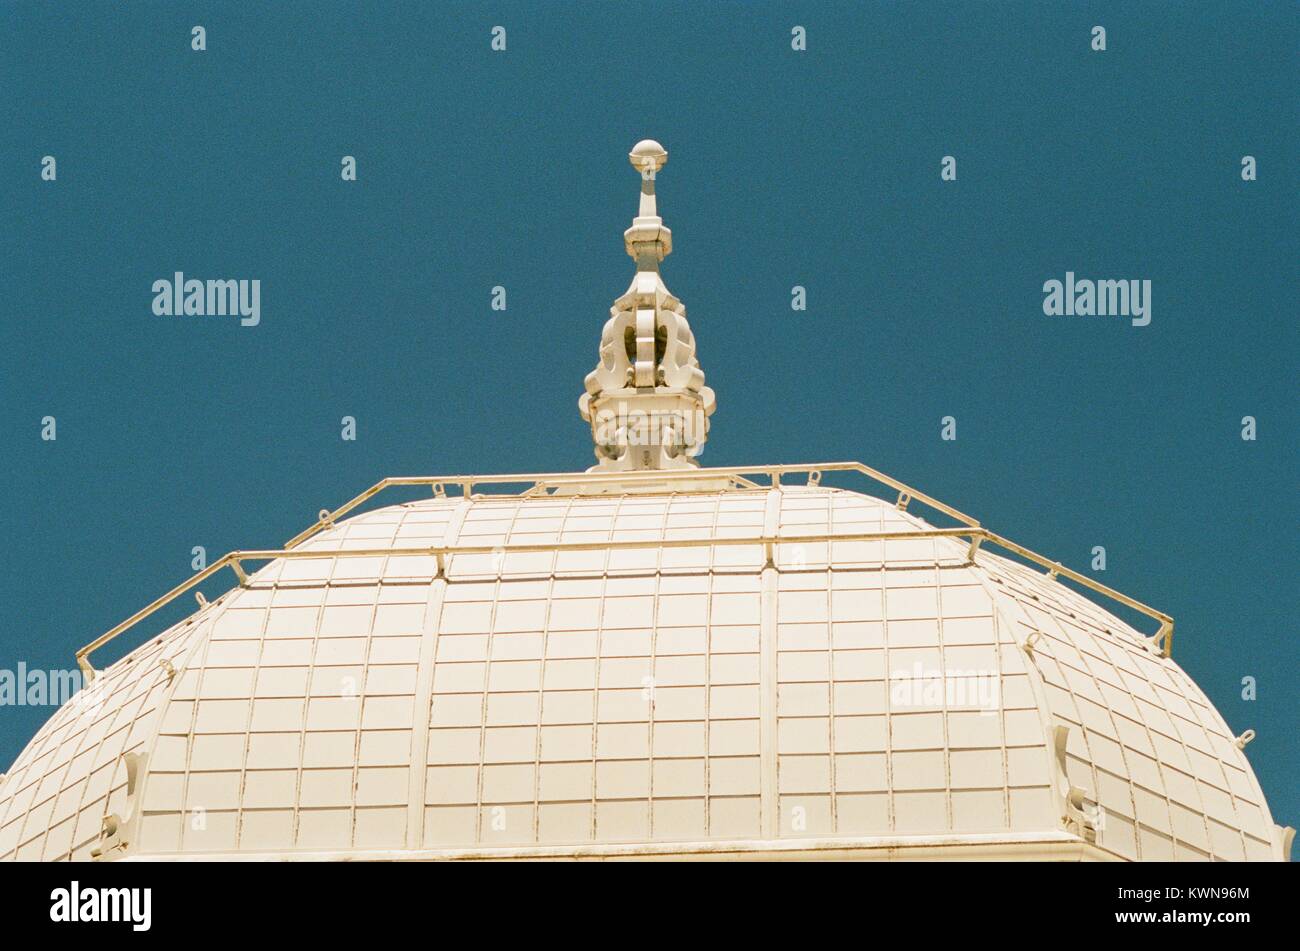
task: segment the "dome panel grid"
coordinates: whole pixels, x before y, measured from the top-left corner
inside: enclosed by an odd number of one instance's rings
[[[1061,828],[1062,793],[1048,737],[1054,725],[1070,726],[1063,773],[1105,811],[1098,844],[1127,858],[1260,858],[1273,854],[1271,824],[1253,775],[1218,714],[1178,666],[1149,652],[1145,639],[1098,606],[1041,573],[983,551],[972,568],[965,540],[934,538],[833,542],[793,540],[804,535],[916,531],[927,523],[878,499],[821,487],[662,496],[433,499],[363,513],[313,536],[300,547],[322,557],[274,561],[200,616],[203,633],[171,690],[118,664],[100,678],[135,692],[114,720],[76,734],[61,710],[20,757],[0,792],[0,855],[86,856],[105,812],[127,807],[119,751],[148,750],[138,849],[144,853],[479,848],[734,839],[1043,832]],[[91,748],[111,766],[115,800],[75,785],[66,765]],[[443,578],[433,556],[416,553],[333,559],[335,550],[458,546],[496,549],[448,556]],[[659,546],[662,540],[754,537],[776,533],[776,571],[765,570],[763,545]],[[74,799],[87,802],[75,831],[28,834]],[[646,548],[518,552],[508,546],[635,541]],[[952,692],[953,684],[989,688],[996,702]],[[1042,638],[1032,655],[1019,646],[1033,630]],[[131,655],[130,664],[145,664],[152,644]]]
[[[1049,775],[1043,731],[1019,652],[998,650],[1009,643],[1001,633],[989,597],[966,568],[891,566],[873,569],[833,569],[780,575],[778,603],[778,762],[782,835],[938,834],[1019,831],[1052,825]],[[989,688],[985,694],[969,689],[977,685]]]
[[[1020,641],[1036,630],[1043,635],[1033,661],[1042,677],[1052,715],[1070,729],[1066,766],[1069,779],[1105,810],[1104,844],[1127,857],[1146,860],[1267,858],[1273,855],[1272,823],[1254,777],[1225,723],[1191,680],[1173,661],[1146,650],[1140,637],[1119,620],[1074,591],[1008,559],[981,552],[980,560],[1000,582],[1001,604],[1021,630]]]
[[[99,839],[105,816],[125,808],[127,779],[122,755],[146,750],[152,740],[157,714],[171,680],[161,661],[179,668],[183,655],[204,636],[205,620],[192,618],[169,629],[100,674],[95,681],[58,709],[21,753],[0,785],[0,859],[60,861],[73,857],[85,859]]]

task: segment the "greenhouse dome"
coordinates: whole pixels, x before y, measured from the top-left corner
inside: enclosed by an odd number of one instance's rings
[[[648,140],[629,154],[642,179],[639,213],[624,236],[637,273],[613,308],[579,406],[592,431],[597,464],[585,472],[386,478],[273,551],[233,551],[82,649],[77,658],[91,683],[39,730],[0,783],[0,858],[23,860],[246,859],[752,858],[1118,860],[1283,860],[1294,831],[1276,827],[1242,746],[1202,691],[1173,660],[1171,618],[994,533],[958,510],[857,462],[703,468],[697,464],[714,407],[682,303],[669,293],[658,270],[672,243],[656,206],[655,181],[668,153]],[[229,568],[235,587],[100,672],[92,654],[162,606]],[[374,498],[395,487],[424,487],[427,498],[375,508]],[[1152,623],[1146,635],[1100,605],[1104,600]]]

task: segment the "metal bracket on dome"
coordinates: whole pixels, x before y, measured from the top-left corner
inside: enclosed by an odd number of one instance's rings
[[[93,860],[106,860],[116,858],[128,851],[135,838],[143,810],[139,801],[140,785],[143,779],[148,754],[134,751],[123,754],[121,758],[127,773],[125,818],[115,813],[104,816],[99,841],[90,851]]]
[[[1280,852],[1280,857],[1282,861],[1290,861],[1290,856],[1297,830],[1293,827],[1274,824],[1275,835]]]
[[[1170,657],[1172,653],[1173,627],[1173,619],[1161,614],[1162,622],[1160,628],[1151,639],[1152,644],[1158,648],[1162,657]]]
[[[1073,784],[1069,778],[1067,749],[1070,726],[1058,723],[1052,729],[1052,745],[1062,795],[1062,822],[1066,829],[1075,833],[1086,841],[1095,843],[1104,825],[1104,813],[1099,804],[1088,799],[1084,789]]]
[[[908,505],[912,497],[906,492],[900,492],[896,502],[896,508],[900,511],[906,511]]]

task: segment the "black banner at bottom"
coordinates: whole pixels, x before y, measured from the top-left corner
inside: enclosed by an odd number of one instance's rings
[[[774,927],[909,929],[922,937],[990,937],[993,929],[1067,925],[1072,934],[1142,932],[1182,937],[1194,930],[1221,940],[1262,925],[1276,928],[1291,917],[1282,904],[1295,890],[1291,865],[1136,865],[933,863],[545,863],[343,863],[267,862],[166,864],[117,862],[69,865],[12,864],[0,866],[0,906],[6,935],[42,930],[82,938],[111,934],[119,939],[198,934],[206,938],[285,935],[296,939],[366,937],[414,926],[485,928],[493,940],[508,937],[554,940],[559,929],[580,928],[586,941],[593,927],[665,937],[703,924],[730,942],[738,932],[761,934]]]

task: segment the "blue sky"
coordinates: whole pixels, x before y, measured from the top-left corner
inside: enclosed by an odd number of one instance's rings
[[[593,462],[576,403],[609,307],[633,273],[620,236],[636,210],[637,181],[624,156],[638,138],[656,137],[672,155],[659,180],[660,210],[675,236],[665,281],[685,303],[718,408],[703,463],[719,465],[858,459],[933,494],[1026,546],[1085,570],[1097,544],[1108,550],[1103,581],[1176,617],[1176,655],[1237,731],[1259,731],[1248,751],[1279,823],[1300,820],[1296,750],[1297,576],[1296,102],[1293,64],[1300,16],[1294,4],[503,4],[232,5],[179,3],[0,8],[0,196],[7,214],[0,252],[4,561],[0,667],[67,668],[76,649],[189,574],[191,550],[277,547],[314,518],[387,474],[577,470]],[[153,315],[151,284],[174,274],[262,281],[261,322]],[[1044,316],[1042,284],[1070,271],[1082,278],[1151,280],[1152,322]],[[0,708],[0,760],[9,763],[50,710]],[[358,181],[341,181],[341,156],[357,157]],[[507,51],[489,50],[492,26],[507,27]],[[43,155],[57,157],[57,182],[39,179]],[[338,438],[343,415],[357,418],[357,441]],[[958,440],[940,440],[940,419],[957,417]],[[957,158],[957,181],[940,181],[942,156]],[[207,28],[207,51],[189,49],[194,24]],[[794,284],[807,288],[807,311],[790,310]],[[507,311],[489,308],[493,286],[507,287]],[[790,49],[793,25],[807,28],[807,51]],[[1256,157],[1258,180],[1242,181],[1242,156]],[[57,441],[40,440],[45,415],[57,417]],[[1089,48],[1096,24],[1107,28],[1107,50]],[[1243,676],[1257,678],[1258,699],[1241,699]],[[1245,415],[1257,418],[1257,440],[1240,439]]]

